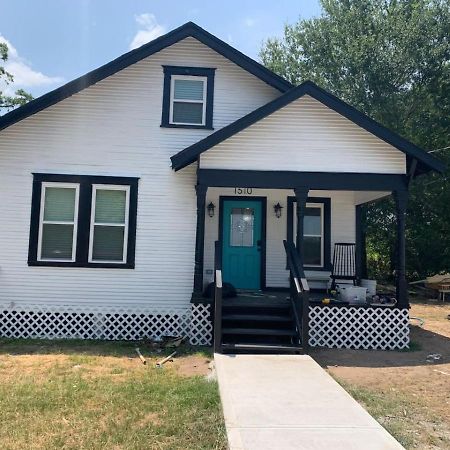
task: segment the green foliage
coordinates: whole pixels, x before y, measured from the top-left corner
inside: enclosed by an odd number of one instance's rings
[[[13,96],[9,95],[5,95],[0,89],[0,112],[3,110],[9,110],[26,103],[33,99],[33,97],[22,89],[18,89]],[[0,43],[0,82],[7,85],[13,82],[13,76],[6,70],[2,64],[6,62],[8,58],[8,46],[4,43]]]
[[[450,2],[443,0],[321,0],[323,11],[321,17],[300,21],[292,25],[286,25],[283,39],[270,39],[264,43],[260,56],[265,65],[295,84],[310,79],[370,116],[423,148],[435,151],[435,155],[450,163],[450,53]],[[450,270],[450,185],[448,172],[444,175],[430,174],[417,178],[411,190],[407,225],[408,277],[415,278]],[[375,277],[389,279],[393,274],[392,258],[394,254],[395,224],[392,199],[373,204],[368,211],[368,246],[369,268]]]

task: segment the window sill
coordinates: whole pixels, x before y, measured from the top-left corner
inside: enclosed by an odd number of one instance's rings
[[[214,128],[210,126],[202,125],[193,125],[175,124],[171,124],[167,123],[169,124],[161,124],[160,127],[163,128],[173,128],[192,129],[197,129],[214,130]]]
[[[64,267],[87,268],[102,268],[125,269],[134,269],[136,265],[128,263],[81,263],[77,262],[57,261],[28,261],[28,266],[49,267]]]

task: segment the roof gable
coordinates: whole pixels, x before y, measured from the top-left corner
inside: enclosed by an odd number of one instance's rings
[[[192,22],[189,22],[136,49],[126,53],[112,61],[18,108],[7,113],[0,117],[0,130],[36,113],[63,100],[131,65],[188,37],[192,37],[204,44],[250,73],[281,92],[285,92],[293,88],[290,83],[255,61],[237,50]]]
[[[441,172],[446,169],[444,164],[426,152],[349,105],[316,85],[312,81],[307,81],[290,91],[223,128],[176,154],[171,157],[173,170],[178,170],[195,161],[199,155],[212,147],[245,129],[305,95],[309,95],[323,104],[404,153],[411,158],[418,160],[418,167],[423,173],[432,169]]]

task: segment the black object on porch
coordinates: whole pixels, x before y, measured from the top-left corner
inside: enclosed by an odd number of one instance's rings
[[[334,248],[332,271],[330,277],[332,281],[331,288],[333,291],[336,287],[336,280],[349,280],[353,281],[353,286],[357,284],[356,262],[355,243],[335,243]]]
[[[218,353],[227,352],[294,353],[304,353],[307,345],[308,302],[307,295],[302,303],[301,295],[294,293],[287,297],[286,292],[280,293],[265,293],[255,292],[241,293],[237,298],[227,299],[222,299],[222,291],[220,243],[216,242],[216,257],[214,313],[214,351]],[[296,273],[295,265],[299,262],[293,260],[289,253],[288,258],[291,262],[291,266]],[[296,285],[299,286],[299,281],[295,281]],[[288,252],[292,252],[290,246]],[[298,278],[293,276],[293,280]]]

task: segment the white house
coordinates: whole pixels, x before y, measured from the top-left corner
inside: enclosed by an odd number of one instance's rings
[[[223,279],[242,291],[255,293],[262,303],[266,292],[287,290],[290,277],[283,240],[296,241],[310,287],[325,289],[330,275],[334,243],[356,243],[356,270],[361,271],[360,205],[393,193],[396,199],[398,222],[397,308],[310,306],[310,345],[396,348],[408,345],[408,305],[405,276],[404,220],[409,186],[414,177],[431,170],[442,171],[444,165],[424,151],[374,121],[309,81],[296,87],[193,23],[188,23],[1,117],[0,122],[0,336],[23,337],[130,339],[168,334],[189,334],[192,344],[208,344],[211,339],[211,300],[201,295],[206,285],[214,280],[214,241],[220,242]],[[366,338],[356,337],[344,329],[350,323],[358,323]],[[326,321],[338,324],[334,338],[327,339]]]

